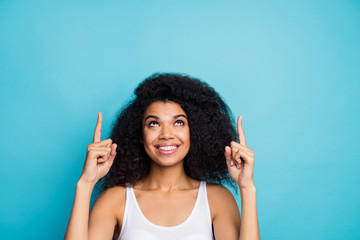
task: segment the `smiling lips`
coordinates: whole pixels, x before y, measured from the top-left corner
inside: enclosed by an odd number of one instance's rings
[[[157,145],[156,147],[157,151],[161,154],[167,155],[175,153],[178,149],[179,149],[180,145],[170,144],[172,145]]]

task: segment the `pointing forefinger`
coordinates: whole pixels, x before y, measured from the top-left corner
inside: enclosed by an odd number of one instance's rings
[[[238,131],[239,143],[244,146],[247,146],[246,142],[245,137],[244,131],[242,125],[242,116],[239,116],[238,118],[237,125]]]
[[[102,120],[102,113],[100,112],[98,112],[98,117],[97,122],[94,133],[93,143],[100,142],[101,140],[101,136]]]

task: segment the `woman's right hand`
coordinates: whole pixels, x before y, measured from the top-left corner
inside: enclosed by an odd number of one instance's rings
[[[81,180],[91,184],[91,185],[95,185],[96,182],[107,174],[109,170],[113,163],[116,153],[117,144],[113,144],[111,139],[108,139],[101,141],[102,116],[103,115],[99,111],[97,122],[94,133],[93,143],[89,144],[87,148],[87,152],[85,161],[82,173],[80,179]]]

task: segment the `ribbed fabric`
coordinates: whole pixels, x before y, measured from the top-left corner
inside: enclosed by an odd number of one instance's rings
[[[121,232],[119,236],[118,240],[193,240],[213,240],[212,228],[210,211],[207,197],[206,182],[202,181],[200,185],[195,205],[189,217],[182,223],[176,226],[168,227],[159,226],[150,222],[143,214],[138,204],[132,187],[126,187],[126,202]]]

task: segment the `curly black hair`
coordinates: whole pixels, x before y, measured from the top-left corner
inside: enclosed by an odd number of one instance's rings
[[[190,148],[188,153],[184,160],[184,169],[186,174],[190,177],[194,179],[217,183],[233,182],[228,172],[224,155],[224,149],[232,140],[236,140],[237,136],[231,111],[216,91],[206,83],[187,75],[168,73],[155,73],[138,85],[134,92],[136,97],[128,103],[120,112],[114,124],[110,137],[117,146],[117,154],[113,164],[108,173],[102,180],[102,188],[105,190],[114,186],[123,186],[128,183],[133,184],[146,177],[150,169],[150,157],[146,154],[142,141],[142,127],[143,115],[148,106],[152,103],[158,101],[166,102],[171,101],[178,103],[187,114],[190,131]]]

